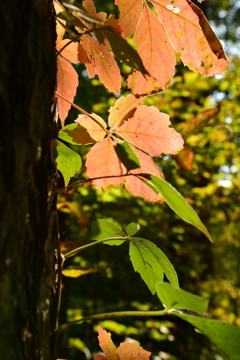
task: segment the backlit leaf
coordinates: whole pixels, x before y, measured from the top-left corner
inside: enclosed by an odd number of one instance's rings
[[[152,94],[158,92],[167,88],[173,75],[175,74],[175,67],[176,63],[175,54],[164,29],[157,16],[148,6],[144,6],[144,10],[133,39],[134,42],[137,46],[139,54],[143,61],[143,63],[151,76],[143,76],[139,71],[130,76],[128,80],[128,84],[134,94],[140,95],[145,94]]]
[[[98,331],[99,335],[98,337],[99,341],[99,344],[102,350],[106,356],[108,360],[119,360],[118,356],[116,355],[116,351],[117,349],[113,342],[111,338],[111,334],[104,330],[100,327],[98,327]],[[95,359],[96,360],[96,356]]]
[[[67,186],[69,182],[71,177],[75,175],[76,172],[80,170],[82,164],[81,159],[81,157],[75,152],[62,143],[58,141],[57,142],[57,151],[58,155],[56,159],[57,165],[58,170],[62,173],[64,180],[65,186]]]
[[[128,119],[123,125],[114,131],[127,141],[141,149],[152,155],[159,156],[163,153],[166,154],[174,154],[181,150],[183,146],[183,140],[180,134],[175,131],[174,129],[169,127],[170,123],[168,114],[160,113],[158,109],[153,106],[148,107],[144,105],[138,107],[132,118]]]
[[[90,240],[102,240],[108,238],[113,238],[113,240],[107,241],[106,240],[105,244],[110,245],[120,245],[126,240],[114,240],[114,238],[126,238],[127,240],[127,236],[123,231],[107,220],[99,219],[100,220],[95,220],[91,225],[91,233]]]
[[[118,19],[116,19],[114,14],[110,14],[110,16],[104,22],[103,26],[97,26],[97,31],[94,33],[100,44],[102,44],[112,51],[112,48],[110,43],[107,38],[106,33],[104,33],[104,29],[106,28],[106,29],[110,28],[112,31],[112,29],[118,33],[124,41],[125,41],[122,37],[123,34],[122,31],[121,27],[119,26]]]
[[[163,202],[163,198],[161,194],[157,194],[141,181],[138,177],[129,175],[132,174],[140,174],[144,173],[153,174],[157,176],[163,177],[163,175],[156,165],[151,157],[145,153],[131,146],[132,151],[135,153],[141,165],[140,167],[129,171],[127,177],[123,174],[127,174],[127,170],[117,155],[117,152],[115,151],[116,145],[108,136],[107,138],[94,145],[87,156],[86,167],[89,178],[93,178],[92,182],[97,188],[106,190],[111,186],[117,188],[125,184],[126,188],[133,196],[142,197],[146,200],[152,202]]]
[[[115,60],[108,50],[104,46],[99,44],[99,42],[95,40],[89,35],[85,35],[81,37],[81,44],[85,50],[87,54],[90,63],[86,63],[86,67],[88,72],[89,79],[93,77],[97,74],[100,80],[104,85],[107,88],[111,91],[115,93],[120,93],[121,78],[120,71]]]
[[[87,157],[86,165],[88,177],[93,178],[93,184],[100,189],[106,189],[111,186],[118,187],[124,184],[129,192],[134,196],[143,198],[148,201],[155,202],[163,202],[163,197],[152,190],[138,178],[135,174],[152,174],[162,178],[163,175],[156,165],[151,157],[144,152],[156,155],[175,153],[181,149],[183,142],[180,134],[170,127],[169,116],[159,112],[157,108],[143,105],[144,97],[138,99],[133,95],[128,95],[117,100],[114,105],[110,110],[109,121],[110,129],[108,138],[93,147]],[[123,142],[113,136],[111,133],[121,135],[127,142]],[[89,126],[88,119],[81,114],[81,119],[86,119],[86,126]],[[92,138],[97,139],[92,132],[90,133]],[[97,162],[98,166],[94,166]],[[139,148],[146,152],[137,149]],[[85,126],[82,122],[81,125]]]
[[[109,26],[104,26],[103,30],[102,31],[104,35],[107,39],[116,58],[117,58],[123,63],[137,70],[143,75],[149,74],[148,73],[148,72],[144,66],[141,58],[136,50],[130,45],[129,45],[127,41],[121,37],[115,29]]]
[[[140,167],[140,162],[136,155],[130,146],[127,142],[120,142],[115,146],[115,150],[116,152],[118,157],[127,170],[128,171],[135,169]]]
[[[82,6],[85,11],[89,14],[95,18],[104,22],[106,20],[107,14],[104,12],[98,12],[97,14],[96,8],[93,1],[91,0],[85,0],[82,2]]]
[[[124,123],[124,121],[133,116],[134,113],[139,105],[143,105],[145,97],[141,97],[137,98],[137,97],[131,94],[130,94],[126,96],[126,97],[122,96],[115,102],[114,106],[111,107],[109,111],[109,117],[108,121],[112,131],[113,131]]]
[[[130,248],[129,252],[131,261],[133,265],[135,271],[139,272],[143,280],[147,285],[150,291],[154,294],[156,290],[155,286],[156,282],[162,281],[164,273],[172,284],[178,287],[178,280],[177,275],[173,267],[168,259],[165,255],[156,245],[149,241],[145,239],[134,237],[130,242]]]
[[[111,186],[115,188],[119,188],[124,182],[124,178],[119,176],[123,175],[123,166],[120,161],[116,153],[114,142],[108,137],[103,140],[99,142],[91,148],[90,152],[87,154],[87,158],[86,163],[87,173],[89,177],[95,179],[91,182],[99,189],[105,189],[105,190]]]
[[[128,224],[127,228],[127,232],[128,236],[134,236],[136,234],[140,227],[137,223],[131,223],[129,224]]]
[[[239,343],[240,335],[240,328],[235,326],[218,320],[214,320],[202,317],[195,316],[186,314],[175,313],[175,315],[190,323],[195,327],[203,334],[208,337],[210,341],[218,347],[220,353],[225,359],[234,360],[240,360],[240,341]]]
[[[204,17],[204,16],[201,10],[198,16],[193,9],[190,1],[182,0],[175,0],[172,8],[169,7],[169,0],[162,0],[158,3],[152,0],[153,4],[157,10],[161,21],[166,32],[175,50],[180,53],[180,56],[184,64],[188,66],[191,70],[198,71],[201,75],[211,76],[217,74],[221,75],[227,69],[229,64],[223,51],[220,42],[217,42],[216,37],[212,32],[210,37],[214,36],[213,43],[217,43],[216,48],[211,49],[212,41],[210,45],[201,27],[200,21],[199,17]],[[173,11],[177,9],[180,11]]]
[[[83,48],[80,42],[78,45],[78,61],[81,63],[91,63],[90,59],[89,61],[86,51]]]
[[[192,1],[187,0],[192,9],[195,13],[199,19],[199,23],[203,32],[212,51],[217,57],[219,59],[223,59],[227,60],[227,58],[225,54],[222,46],[221,43],[212,29],[201,9],[196,6]],[[200,2],[202,1],[197,0]]]
[[[149,360],[151,353],[143,349],[137,342],[132,342],[126,341],[122,343],[121,343],[117,350],[118,359],[121,360]]]
[[[166,309],[179,309],[190,310],[201,314],[206,312],[208,307],[208,301],[201,297],[190,293],[181,289],[174,287],[172,284],[164,282],[158,282],[156,285],[157,294],[160,300]]]
[[[145,178],[150,180],[152,184],[156,189],[156,193],[161,193],[164,199],[168,204],[170,208],[178,214],[185,222],[189,223],[197,228],[205,234],[210,241],[212,241],[212,238],[208,231],[204,225],[201,221],[197,214],[191,206],[177,190],[170,184],[168,182],[153,175],[146,176],[144,175]]]
[[[95,355],[94,360],[105,360],[103,359],[110,360],[149,360],[150,352],[143,349],[138,343],[134,342],[130,343],[129,341],[123,341],[117,349],[112,341],[111,334],[99,327],[98,326],[98,331],[99,335],[98,337],[100,346],[106,357],[102,355]]]
[[[62,40],[65,33],[65,29],[56,21],[56,26],[57,42],[58,42]],[[58,14],[65,10],[64,9],[62,5],[61,5],[59,1],[54,0],[53,5],[54,3],[54,7],[56,14]],[[64,20],[63,24],[65,25],[66,23]]]
[[[104,120],[99,116],[95,114],[91,114],[90,116],[84,115],[79,115],[75,121],[76,122],[81,125],[81,127],[85,128],[89,134],[91,138],[95,141],[99,141],[103,139],[105,137],[106,133],[106,124]]]
[[[121,16],[119,20],[119,24],[123,30],[124,33],[126,37],[131,35],[135,29],[138,23],[139,19],[141,15],[142,7],[143,5],[142,0],[131,1],[121,0],[115,0],[115,3],[119,8]]]
[[[89,134],[89,133],[86,128],[82,127],[80,124],[76,123],[72,123],[72,124],[67,125],[60,130],[57,137],[69,143],[77,145],[85,145],[90,144],[95,142],[95,141]]]
[[[57,46],[57,50],[60,51],[66,44],[67,46],[61,51],[61,55],[65,58],[73,63],[78,63],[78,44],[73,42],[72,41],[69,45],[69,39],[65,39],[60,42],[59,42]],[[71,79],[67,80],[70,81],[70,80]]]
[[[164,200],[161,194],[157,194],[153,191],[138,178],[140,177],[132,176],[125,176],[125,184],[126,188],[133,196],[138,197],[143,197],[146,201],[163,203]],[[129,172],[131,174],[139,174],[144,173],[153,174],[159,177],[163,177],[162,173],[155,164],[153,160],[150,156],[143,152],[132,146],[132,149],[136,154],[140,162],[141,166],[140,168],[134,169]]]
[[[78,74],[70,63],[66,60],[60,56],[57,56],[57,92],[66,98],[72,103],[76,94],[76,90],[78,86]],[[72,105],[62,99],[63,98],[58,97],[58,108],[59,116],[62,122],[65,120]]]

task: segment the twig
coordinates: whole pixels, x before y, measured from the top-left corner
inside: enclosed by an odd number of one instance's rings
[[[133,316],[163,316],[168,314],[168,310],[161,310],[157,311],[124,311],[107,313],[91,315],[91,316],[84,317],[78,320],[73,321],[62,325],[56,330],[58,334],[62,331],[73,325],[81,324],[82,322],[91,320],[107,318],[114,317]]]
[[[84,250],[89,247],[97,245],[106,241],[115,240],[126,240],[128,239],[127,235],[126,237],[114,237],[98,240],[88,244],[84,245],[73,250],[72,250],[64,255],[65,260],[66,259]]]

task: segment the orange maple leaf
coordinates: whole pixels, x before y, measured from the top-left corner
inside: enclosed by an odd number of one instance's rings
[[[138,343],[134,342],[130,343],[129,341],[122,342],[117,349],[111,338],[111,334],[104,330],[100,327],[98,327],[98,331],[99,335],[98,337],[100,346],[104,353],[104,355],[95,355],[94,360],[149,360],[151,353],[143,349]]]

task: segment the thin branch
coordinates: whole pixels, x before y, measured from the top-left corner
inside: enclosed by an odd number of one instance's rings
[[[60,55],[63,50],[69,45],[73,42],[77,41],[78,40],[83,36],[89,34],[90,34],[97,31],[107,30],[109,31],[107,27],[101,27],[99,28],[94,28],[90,30],[87,30],[74,37],[73,39],[69,40],[69,42],[64,45],[58,52],[57,50],[58,55]],[[61,22],[57,19],[62,26],[63,26]]]
[[[78,110],[84,114],[89,117],[103,129],[106,133],[107,134],[109,134],[109,131],[100,123],[92,116],[84,110],[75,104],[73,103],[62,95],[57,92],[55,92],[56,95],[64,100],[70,104]]]
[[[66,31],[72,36],[74,37],[72,38],[75,38],[79,35],[77,35],[70,29],[64,24],[63,25],[62,20],[61,22],[57,16],[55,17],[58,22],[65,30]]]
[[[67,323],[62,325],[56,330],[58,334],[62,331],[73,325],[81,324],[82,322],[91,320],[109,318],[114,317],[133,316],[163,316],[167,314],[168,314],[168,310],[160,310],[158,311],[127,311],[113,312],[109,313],[97,314],[85,317],[78,320]]]
[[[97,245],[106,241],[115,240],[126,240],[128,239],[127,235],[126,237],[114,237],[98,240],[88,244],[84,245],[73,250],[65,254],[64,257],[66,259],[84,250],[89,247]]]
[[[78,16],[89,22],[90,22],[103,25],[104,23],[105,22],[101,20],[93,16],[92,16],[78,7],[74,6],[74,5],[63,2],[62,1],[62,5],[74,11],[78,14]]]
[[[81,33],[78,35],[74,34],[77,35],[73,37],[75,38],[69,40],[69,42],[64,45],[59,51],[57,50],[58,55],[60,55],[63,50],[73,42],[74,42],[80,39],[83,35],[93,32],[93,28],[92,30],[85,31]],[[58,22],[63,26],[61,22],[62,21],[60,21],[57,19]]]
[[[80,184],[87,182],[91,182],[91,181],[104,179],[111,178],[124,177],[128,176],[132,176],[143,175],[141,174],[133,174],[129,173],[129,174],[116,175],[112,175],[100,177],[86,179],[80,180],[69,185],[63,188],[60,188],[57,192],[58,194],[69,188],[74,187]]]

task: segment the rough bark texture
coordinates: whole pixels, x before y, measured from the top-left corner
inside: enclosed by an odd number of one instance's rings
[[[54,308],[55,294],[55,256],[54,251],[56,247],[55,204],[55,153],[54,138],[56,134],[56,126],[54,120],[54,96],[56,67],[54,47],[55,37],[54,13],[51,0],[9,0],[0,2],[1,21],[0,26],[0,103],[1,115],[0,142],[0,357],[5,360],[44,360],[53,359],[53,332],[55,324],[55,312]]]

